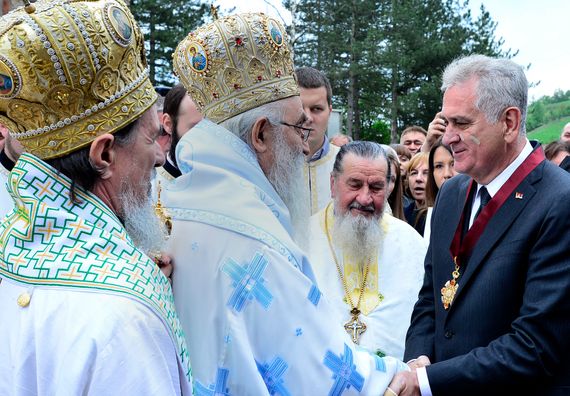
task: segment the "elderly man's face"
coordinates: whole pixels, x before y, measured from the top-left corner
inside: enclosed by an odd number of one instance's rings
[[[382,158],[375,159],[361,158],[352,153],[345,155],[342,164],[342,173],[335,176],[331,176],[331,190],[332,196],[339,205],[335,209],[340,216],[349,213],[353,216],[361,215],[368,218],[373,217],[380,218],[384,210],[384,205],[387,192],[387,164],[386,159]]]
[[[154,106],[145,112],[139,121],[135,126],[136,130],[131,133],[135,134],[133,141],[124,147],[117,147],[118,158],[117,159],[117,171],[116,176],[118,180],[114,185],[120,185],[119,190],[124,189],[126,184],[131,189],[136,198],[142,201],[149,196],[151,187],[150,182],[154,173],[154,167],[164,163],[164,155],[156,140],[160,134],[160,126],[157,113]]]
[[[283,117],[281,121],[290,125],[306,126],[307,122],[307,117],[303,110],[300,98],[295,96],[282,100],[283,106]],[[289,148],[295,152],[299,152],[307,155],[309,151],[308,143],[304,141],[299,131],[293,127],[284,125],[280,125],[281,132],[285,142]],[[311,137],[314,131],[310,132]]]
[[[497,123],[488,122],[484,113],[475,106],[476,98],[477,78],[472,78],[465,82],[452,86],[445,91],[443,98],[442,114],[448,123],[443,139],[443,143],[449,145],[452,149],[455,162],[455,168],[457,172],[467,174],[481,184],[486,184],[494,178],[505,166],[506,159],[505,154],[509,146],[504,137],[504,113]]]

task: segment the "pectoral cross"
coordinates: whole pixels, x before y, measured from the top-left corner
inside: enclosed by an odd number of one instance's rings
[[[367,327],[365,323],[361,322],[359,318],[360,312],[358,309],[353,309],[351,312],[352,318],[348,322],[343,325],[348,334],[351,335],[352,339],[355,344],[359,344],[359,340],[361,335],[366,331]]]

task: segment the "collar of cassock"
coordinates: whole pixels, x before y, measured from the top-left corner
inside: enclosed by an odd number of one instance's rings
[[[15,164],[7,155],[5,152],[5,150],[1,150],[0,153],[0,163],[2,167],[8,171],[11,171],[13,168]]]

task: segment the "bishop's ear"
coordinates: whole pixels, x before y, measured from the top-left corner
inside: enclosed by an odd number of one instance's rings
[[[252,128],[251,135],[251,144],[253,148],[258,154],[262,154],[268,152],[270,147],[270,143],[268,139],[270,132],[273,127],[269,121],[266,117],[261,117],[257,119]]]
[[[103,134],[105,135],[98,136],[91,144],[89,152],[89,160],[91,164],[99,174],[102,179],[108,179],[112,174],[113,165],[116,159],[116,145],[114,141],[114,136],[111,134]]]

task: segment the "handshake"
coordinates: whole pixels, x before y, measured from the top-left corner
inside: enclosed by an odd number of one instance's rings
[[[411,371],[403,371],[396,374],[393,378],[390,384],[385,391],[384,396],[405,396],[414,395],[419,396],[420,394],[418,379],[416,372],[418,368],[427,366],[431,364],[430,359],[426,356],[423,355],[411,360],[407,363]]]

